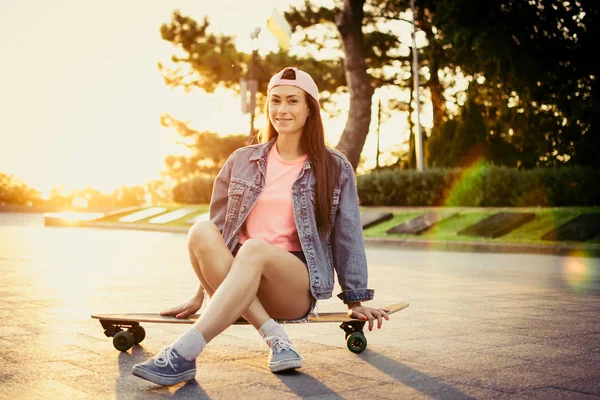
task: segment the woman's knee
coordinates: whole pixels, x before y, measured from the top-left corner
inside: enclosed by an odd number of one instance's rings
[[[247,263],[250,263],[256,265],[260,265],[265,260],[269,245],[265,242],[257,239],[247,239],[240,248],[236,256],[236,258],[243,260]]]
[[[196,223],[189,229],[187,239],[189,249],[193,251],[201,251],[204,249],[214,248],[215,243],[223,240],[219,230],[211,221],[201,221]]]

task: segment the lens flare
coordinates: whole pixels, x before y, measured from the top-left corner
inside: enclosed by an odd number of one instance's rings
[[[566,285],[574,292],[578,294],[583,294],[596,293],[600,292],[600,259],[591,257],[583,251],[575,251],[567,256],[562,267],[562,277]]]
[[[463,205],[472,201],[473,186],[476,185],[486,165],[482,156],[474,159],[472,163],[462,169],[458,178],[453,183],[451,187],[446,189],[442,204],[445,206],[452,206]]]

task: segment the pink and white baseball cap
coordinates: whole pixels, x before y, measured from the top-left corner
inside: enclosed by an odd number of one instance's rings
[[[274,86],[295,86],[305,91],[319,103],[319,93],[317,85],[309,74],[294,67],[287,67],[274,75],[270,80],[268,86],[268,93]],[[293,70],[296,79],[283,79],[282,76],[287,70]]]

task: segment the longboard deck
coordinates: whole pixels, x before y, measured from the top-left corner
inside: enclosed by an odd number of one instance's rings
[[[124,322],[168,323],[173,324],[192,324],[197,321],[201,314],[194,314],[184,319],[167,316],[162,316],[157,313],[126,313],[124,314],[94,314],[90,316],[101,321]],[[308,323],[325,323],[342,322],[359,321],[356,319],[348,317],[347,312],[324,312],[308,318]],[[410,305],[407,301],[389,305],[381,308],[389,309],[388,316],[406,308]],[[233,324],[245,325],[250,323],[241,317]]]

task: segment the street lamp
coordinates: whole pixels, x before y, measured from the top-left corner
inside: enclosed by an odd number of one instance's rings
[[[410,45],[400,40],[400,43],[404,45],[410,49],[412,53],[412,72],[414,96],[416,104],[415,108],[416,114],[416,123],[417,131],[414,138],[417,167],[418,172],[424,169],[423,139],[422,134],[420,115],[420,102],[419,91],[420,93],[419,71],[418,50],[416,42],[416,23],[415,0],[411,0],[412,21],[405,19],[399,19],[399,21],[412,25],[411,36],[411,43]],[[411,134],[412,132],[412,124],[411,126]]]
[[[258,86],[256,75],[257,51],[257,40],[261,31],[260,27],[256,27],[250,34],[250,38],[252,39],[252,47],[253,47],[251,60],[249,68],[249,74],[250,78],[248,82],[249,98],[249,103],[247,107],[247,111],[250,115],[250,130],[248,138],[248,144],[250,144],[254,141],[255,133],[254,125],[256,104],[256,94]]]
[[[412,19],[412,24],[413,28],[411,37],[412,35],[413,71],[414,86],[415,94],[416,106],[417,126],[417,132],[415,137],[416,147],[415,149],[417,166],[418,171],[423,171],[424,166],[423,155],[423,144],[420,119],[420,110],[419,87],[419,75],[418,54],[418,50],[416,44],[416,32],[415,9],[415,1],[411,0]]]

